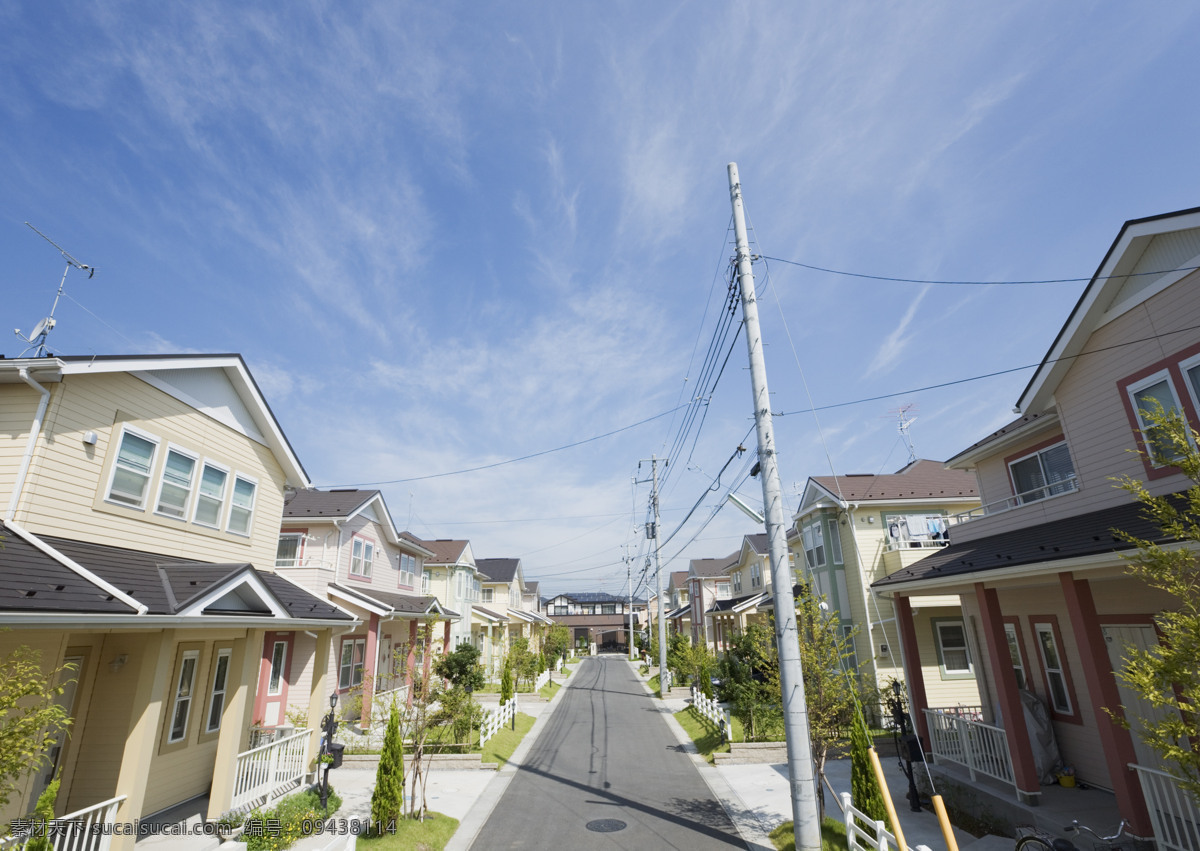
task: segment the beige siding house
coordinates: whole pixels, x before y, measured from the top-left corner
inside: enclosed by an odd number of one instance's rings
[[[422,594],[435,597],[443,607],[453,613],[456,619],[446,622],[441,643],[445,652],[451,652],[461,643],[474,643],[473,626],[476,621],[473,610],[481,595],[481,584],[470,541],[449,539],[423,540],[401,533],[434,554],[424,562]]]
[[[1080,783],[1114,792],[1116,809],[1145,837],[1171,824],[1170,804],[1148,793],[1154,770],[1169,769],[1128,730],[1113,721],[1108,712],[1133,716],[1154,711],[1115,677],[1124,647],[1156,645],[1155,615],[1174,603],[1127,574],[1122,557],[1129,547],[1113,537],[1113,528],[1161,540],[1126,492],[1114,486],[1113,477],[1127,475],[1146,481],[1152,493],[1171,494],[1191,484],[1167,460],[1141,454],[1147,440],[1141,412],[1157,401],[1200,424],[1200,258],[1200,209],[1126,222],[1016,405],[1020,418],[953,457],[947,465],[977,475],[983,506],[950,528],[950,545],[877,581],[874,589],[895,599],[908,669],[932,666],[931,649],[918,640],[913,615],[921,595],[960,595],[979,677],[983,722],[1000,727],[1011,766],[1007,784],[1026,800],[1037,800],[1044,783],[1054,781],[1054,766],[1041,753],[1023,707],[1033,700],[1048,718],[1062,763],[1072,766]],[[930,708],[934,701],[914,687],[917,724],[937,755],[944,730],[958,722]]]
[[[892,601],[871,590],[871,583],[946,546],[955,517],[980,506],[975,479],[970,473],[945,469],[941,463],[917,459],[895,473],[812,477],[807,481],[794,522],[795,533],[790,540],[796,564],[847,634],[854,633],[855,658],[862,672],[883,688],[893,679],[904,680],[902,654]],[[958,595],[925,595],[911,603],[917,617],[916,634],[927,652],[921,673],[930,702],[937,706],[975,706],[980,702],[975,680],[976,663]]]
[[[264,679],[274,693],[287,686],[296,668],[295,643],[276,656],[267,636],[310,632],[324,638],[354,622],[351,615],[270,572],[286,489],[309,484],[304,471],[238,355],[174,357],[54,357],[0,361],[0,407],[5,427],[0,442],[0,503],[6,506],[0,530],[0,653],[21,645],[38,648],[47,670],[68,664],[74,669],[63,700],[73,720],[69,734],[50,751],[51,767],[25,778],[18,796],[0,817],[8,820],[31,810],[34,799],[53,775],[61,779],[57,810],[61,815],[116,798],[116,821],[129,823],[198,797],[211,817],[232,806],[239,753],[247,748],[256,693]],[[325,683],[319,678],[294,693],[309,729],[318,726]],[[316,736],[307,735],[305,765],[316,755]],[[117,836],[112,847],[132,847],[133,836]],[[307,648],[324,669],[323,650]]]

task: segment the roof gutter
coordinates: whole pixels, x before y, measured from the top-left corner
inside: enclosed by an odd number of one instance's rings
[[[30,433],[14,485],[8,508],[4,517],[5,523],[10,523],[15,515],[23,490],[32,458],[42,427],[51,394],[49,390],[35,381],[30,375],[27,367],[19,367],[18,374],[21,380],[38,392],[41,397],[31,427]]]
[[[8,612],[0,613],[0,626],[29,626],[49,628],[70,627],[100,628],[105,627],[141,627],[149,629],[159,629],[175,627],[186,628],[237,627],[252,629],[259,628],[270,630],[308,630],[327,627],[337,630],[350,630],[363,623],[357,619],[353,622],[342,620],[287,618],[248,615],[242,616],[217,616],[137,615],[110,615],[91,613],[50,613],[42,611],[28,613]]]
[[[118,600],[134,609],[138,616],[146,615],[149,607],[138,601],[99,576],[85,568],[47,544],[11,520],[6,520],[6,526],[27,543],[76,573],[90,583],[100,588]]]

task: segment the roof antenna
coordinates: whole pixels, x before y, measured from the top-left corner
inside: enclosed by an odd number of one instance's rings
[[[906,404],[900,408],[889,413],[897,415],[898,421],[898,431],[908,451],[908,463],[912,465],[917,459],[915,451],[909,432],[911,425],[916,422],[917,417],[907,418],[908,411],[916,409],[913,404]]]
[[[66,261],[66,266],[49,315],[38,322],[28,336],[22,335],[19,329],[14,329],[14,333],[23,341],[30,344],[18,357],[24,357],[30,350],[34,351],[33,357],[47,357],[46,340],[50,331],[55,327],[54,313],[64,290],[66,275],[72,267],[87,272],[89,280],[94,274],[95,268],[79,262],[60,246],[28,222],[24,222],[27,226],[57,249]]]

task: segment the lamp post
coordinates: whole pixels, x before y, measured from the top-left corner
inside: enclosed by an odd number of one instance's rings
[[[335,710],[338,698],[336,692],[330,695],[329,702],[330,710],[322,722],[322,727],[324,732],[318,760],[323,770],[323,775],[320,785],[320,801],[323,812],[328,815],[327,809],[329,793],[329,786],[328,775],[332,759],[332,751],[333,737],[337,728],[337,722],[335,716]]]
[[[922,811],[920,796],[915,783],[914,761],[922,758],[919,752],[919,739],[910,731],[910,716],[904,711],[900,681],[893,679],[891,683],[892,695],[887,701],[889,710],[892,715],[898,755],[901,761],[900,767],[908,781],[908,791],[907,795],[911,809],[914,813]]]

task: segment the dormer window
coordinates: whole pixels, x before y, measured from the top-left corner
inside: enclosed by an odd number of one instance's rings
[[[109,500],[137,508],[143,508],[158,442],[125,429],[122,435],[121,444],[114,467],[108,495]]]
[[[1063,441],[1032,453],[1009,464],[1014,492],[1021,504],[1037,501],[1076,490],[1076,479],[1073,464],[1066,442]]]

